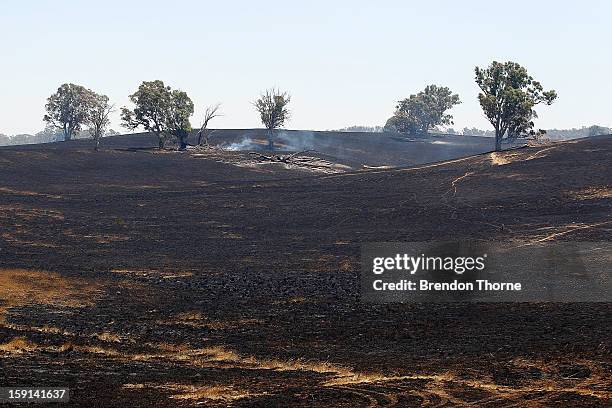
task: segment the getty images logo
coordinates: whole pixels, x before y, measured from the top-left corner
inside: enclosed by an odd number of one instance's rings
[[[413,275],[418,271],[451,271],[460,275],[467,271],[482,271],[485,267],[485,261],[487,254],[477,257],[456,257],[426,256],[422,254],[419,256],[412,256],[405,254],[397,254],[392,257],[377,257],[373,258],[372,272],[377,275],[393,270],[404,271]]]

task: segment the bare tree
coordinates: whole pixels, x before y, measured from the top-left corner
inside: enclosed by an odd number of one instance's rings
[[[99,150],[100,141],[110,123],[109,116],[113,109],[114,105],[110,104],[108,96],[95,94],[92,97],[92,102],[87,122],[89,132],[93,137],[95,145],[95,151]]]
[[[260,98],[254,102],[254,106],[261,116],[261,120],[268,130],[268,146],[269,150],[273,150],[273,130],[283,126],[286,121],[290,118],[290,112],[287,107],[291,99],[289,94],[272,88],[268,90],[260,96]]]
[[[208,130],[208,125],[209,121],[216,117],[223,115],[217,111],[219,110],[220,104],[215,105],[211,105],[207,107],[204,114],[204,118],[200,129],[197,134],[197,145],[201,146],[203,141],[208,147],[209,143],[209,138],[211,133],[209,129]]]

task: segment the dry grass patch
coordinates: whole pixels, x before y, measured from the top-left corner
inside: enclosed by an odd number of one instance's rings
[[[66,351],[73,350],[79,352],[93,354],[97,354],[104,355],[112,357],[119,357],[126,355],[117,350],[109,348],[94,346],[80,345],[76,345],[71,343],[67,343],[62,346]]]
[[[242,235],[238,233],[222,231],[222,237],[226,239],[243,239],[243,237]]]
[[[500,152],[493,152],[489,155],[489,159],[492,165],[499,166],[506,165],[514,162],[521,161],[527,161],[542,158],[547,156],[547,152],[551,150],[555,149],[559,146],[553,146],[548,148],[538,149],[533,153],[534,148],[526,150],[521,149],[515,151],[511,150]],[[540,145],[536,147],[542,147]],[[528,153],[532,152],[531,154]]]
[[[110,272],[132,276],[147,278],[154,278],[171,279],[178,278],[189,277],[193,276],[193,272],[187,271],[168,271],[149,269],[111,269]]]
[[[390,376],[380,373],[348,372],[346,372],[324,383],[324,386],[351,385],[385,382],[392,382],[408,380],[424,380],[438,382],[447,382],[455,380],[450,374],[443,374],[421,375],[420,374],[400,376]]]
[[[2,319],[2,314],[5,310],[0,307],[0,324],[7,328],[17,331],[30,332],[34,332],[50,334],[56,334],[68,337],[74,337],[76,333],[66,330],[57,327],[45,325],[43,326],[28,326],[9,323]]]
[[[265,395],[261,393],[253,393],[230,386],[205,386],[183,385],[176,384],[173,389],[180,392],[171,396],[172,399],[193,400],[198,400],[233,401],[251,397]]]
[[[261,324],[263,321],[259,319],[249,318],[243,318],[243,319],[220,321],[221,320],[209,320],[203,323],[203,326],[213,330],[231,330],[243,327],[244,326]]]
[[[0,297],[7,307],[23,306],[30,304],[39,304],[72,307],[83,307],[93,305],[93,295],[97,293],[101,286],[97,283],[86,279],[62,277],[59,273],[37,270],[11,269],[0,269]]]
[[[31,342],[24,337],[16,337],[4,344],[0,344],[0,352],[8,353],[13,354],[20,354],[26,352],[31,352],[37,350],[37,345]]]
[[[116,242],[127,241],[131,239],[131,237],[125,235],[113,234],[86,234],[84,235],[76,234],[70,230],[63,233],[69,237],[79,239],[87,239],[99,244],[104,244]]]
[[[235,352],[224,347],[218,346],[215,346],[195,351],[195,354],[203,356],[209,361],[218,361],[239,362],[245,360],[239,354]]]
[[[498,166],[505,165],[511,163],[513,160],[512,161],[510,157],[505,157],[505,155],[503,155],[497,152],[494,152],[490,154],[491,165],[492,164]],[[515,157],[517,156],[516,154]]]
[[[5,313],[12,307],[19,307],[29,305],[46,305],[64,307],[85,307],[93,305],[95,296],[101,288],[100,284],[84,279],[63,277],[57,273],[38,270],[10,269],[0,269],[0,300],[3,304],[0,308],[0,321],[2,321]]]
[[[202,313],[198,311],[187,311],[177,314],[175,317],[176,320],[181,321],[198,321],[204,319],[204,317]]]
[[[302,296],[296,296],[285,299],[282,299],[273,301],[272,304],[276,305],[283,304],[302,304],[311,302],[310,300]]]
[[[570,192],[567,194],[572,198],[580,200],[601,199],[607,199],[612,198],[612,188],[608,186],[601,187],[591,187],[583,190]]]
[[[339,266],[338,268],[340,272],[349,272],[353,270],[353,265],[350,259],[346,258],[347,259],[344,259],[339,262]]]
[[[161,320],[156,323],[163,325],[170,325],[177,324],[194,327],[203,328],[208,328],[214,330],[231,330],[243,327],[244,326],[262,324],[263,320],[252,318],[226,319],[227,320],[214,320],[207,317],[198,311],[188,311],[179,313],[167,320]]]
[[[113,188],[129,190],[149,190],[160,189],[164,187],[165,186],[159,185],[135,185],[117,184],[101,183],[97,183],[96,186],[104,188]]]
[[[234,386],[214,385],[197,385],[170,383],[162,384],[146,383],[144,384],[141,383],[137,384],[124,384],[123,389],[140,390],[148,388],[171,391],[173,394],[168,398],[179,400],[187,400],[198,401],[202,400],[221,401],[229,402],[251,397],[265,395],[262,393],[253,393],[243,389],[238,388]]]
[[[107,342],[119,343],[121,342],[121,338],[117,335],[113,333],[105,332],[101,332],[103,333],[97,333],[92,336],[102,341]]]
[[[185,353],[190,352],[191,348],[189,344],[180,344],[164,343],[160,343],[158,344],[149,344],[153,347],[159,348],[160,349],[165,352],[180,353]]]
[[[57,199],[61,199],[62,197],[58,195],[49,194],[31,191],[22,190],[18,190],[2,187],[0,187],[0,193],[25,196],[33,196],[49,198]]]
[[[18,205],[18,206],[1,205],[0,208],[0,213],[3,218],[9,218],[13,220],[17,218],[24,220],[32,220],[38,218],[43,218],[63,221],[65,218],[62,212],[55,210],[43,209]]]
[[[0,236],[3,239],[12,244],[20,246],[24,246],[44,248],[51,248],[58,249],[64,247],[53,243],[47,242],[35,241],[19,238],[13,234],[7,233],[2,233]]]

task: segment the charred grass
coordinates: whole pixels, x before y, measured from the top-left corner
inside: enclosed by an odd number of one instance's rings
[[[359,246],[360,242],[462,239],[499,240],[517,245],[550,240],[610,241],[611,137],[457,159],[445,163],[317,176],[280,169],[262,172],[201,157],[119,150],[109,146],[98,154],[67,144],[17,150],[0,150],[0,313],[0,385],[71,385],[74,405],[87,406],[371,406],[458,405],[495,406],[604,406],[611,401],[611,304],[516,304],[370,305],[359,302]],[[29,167],[18,163],[36,158]]]

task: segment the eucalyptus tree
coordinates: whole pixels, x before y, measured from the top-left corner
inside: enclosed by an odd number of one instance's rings
[[[401,133],[418,134],[428,134],[431,129],[439,125],[453,125],[453,116],[447,111],[457,104],[461,103],[459,96],[455,94],[447,87],[435,85],[428,85],[424,90],[410,96],[398,102],[394,115],[388,120],[385,126]]]
[[[101,139],[106,132],[110,123],[109,115],[113,110],[113,105],[109,103],[109,98],[105,95],[94,94],[92,97],[92,102],[87,122],[89,129],[88,129],[94,140],[94,148],[97,152],[99,149]]]
[[[140,127],[154,134],[158,140],[158,147],[161,149],[165,147],[166,140],[169,135],[168,126],[169,120],[170,108],[172,101],[172,91],[170,87],[165,85],[160,79],[153,81],[143,81],[136,92],[129,96],[130,100],[134,105],[134,109],[129,109],[124,106],[121,110],[121,117],[123,122],[123,126],[132,131]]]
[[[495,132],[495,150],[501,150],[503,139],[514,139],[522,135],[533,134],[534,120],[538,116],[534,108],[537,104],[551,105],[557,98],[557,93],[553,90],[545,91],[540,83],[530,76],[525,68],[514,62],[508,62],[502,63],[494,61],[486,68],[475,67],[475,80],[481,91],[478,95],[479,101],[485,115],[494,128]]]
[[[64,83],[47,100],[45,107],[46,113],[43,118],[46,123],[52,126],[62,130],[65,142],[71,140],[77,132],[81,130],[84,125],[86,125],[93,105],[95,101],[95,93],[83,86],[70,83]]]
[[[268,147],[270,150],[274,150],[273,139],[273,134],[274,130],[283,126],[290,117],[290,112],[287,106],[291,100],[291,96],[287,93],[273,88],[265,91],[254,103],[255,108],[260,115],[261,120],[267,130],[268,136]]]

